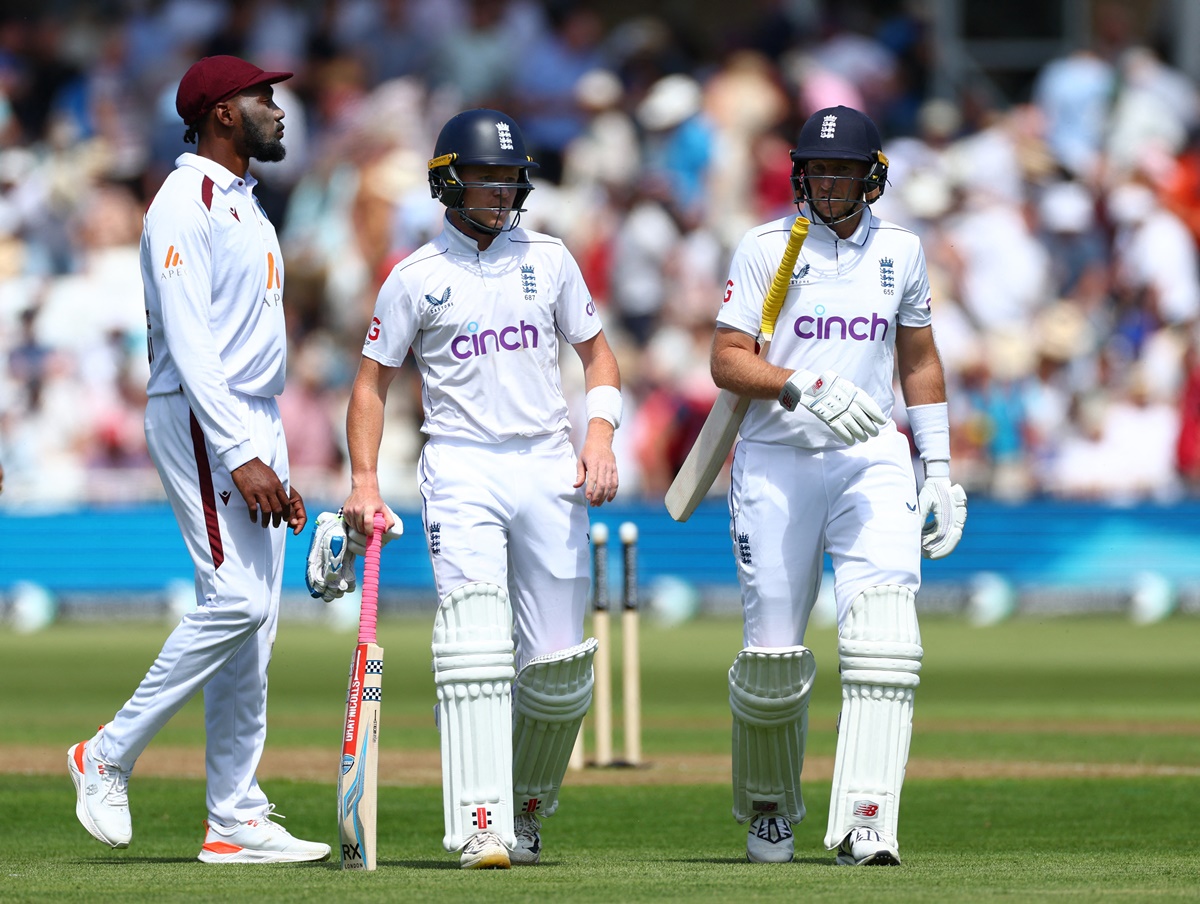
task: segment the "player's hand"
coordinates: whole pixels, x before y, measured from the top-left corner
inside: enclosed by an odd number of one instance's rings
[[[354,488],[339,510],[348,534],[352,532],[359,537],[364,551],[367,540],[373,532],[374,518],[375,513],[380,512],[384,513],[388,532],[400,521],[382,500],[375,488]],[[390,540],[385,533],[384,542]]]
[[[922,522],[922,553],[925,558],[936,559],[949,555],[955,548],[962,536],[967,514],[967,501],[965,491],[961,485],[951,484],[949,476],[927,476],[918,498],[918,506]]]
[[[590,427],[577,463],[577,473],[574,488],[584,487],[585,497],[593,508],[614,500],[618,489],[619,480],[615,456],[612,450],[611,443],[612,430],[610,425],[605,424],[609,431],[607,438]]]
[[[825,371],[819,377],[805,370],[796,370],[788,379],[778,398],[781,406],[790,412],[802,405],[827,424],[837,437],[849,445],[876,436],[886,419],[876,402],[855,384],[831,371]]]
[[[317,518],[306,561],[306,585],[311,596],[330,602],[355,589],[356,582],[354,553],[349,549],[345,526],[340,513],[322,512]]]
[[[374,527],[374,520],[373,515],[366,525],[372,530],[368,533],[361,532],[347,523],[347,538],[350,552],[356,555],[365,556],[367,545]],[[382,536],[381,548],[403,534],[403,525],[401,520],[385,503],[382,508],[388,526]]]
[[[291,518],[291,500],[277,474],[258,458],[254,458],[230,472],[235,485],[247,505],[251,522],[261,523],[264,528],[271,526],[277,527]]]
[[[294,535],[299,535],[303,530],[307,522],[307,512],[302,497],[294,487],[289,487],[289,509],[288,524],[292,529]]]

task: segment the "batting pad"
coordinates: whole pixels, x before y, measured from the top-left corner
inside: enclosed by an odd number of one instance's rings
[[[890,585],[869,588],[853,601],[839,637],[842,689],[842,705],[827,834],[824,840],[827,849],[834,850],[855,826],[874,828],[892,842],[896,842],[899,801],[910,746],[914,690],[919,684],[922,653],[913,592],[905,587]]]
[[[730,704],[733,715],[732,744],[733,814],[739,823],[745,823],[760,813],[785,816],[795,825],[805,816],[800,784],[807,727],[808,700],[816,672],[815,658],[810,650],[802,646],[777,648],[749,647],[739,652],[729,672]]]
[[[514,804],[518,812],[552,816],[558,806],[558,795],[582,721],[591,704],[593,687],[593,658],[599,643],[595,638],[589,638],[579,645],[531,659],[517,674],[514,696],[513,758]]]
[[[449,851],[460,850],[470,837],[482,831],[496,833],[509,848],[515,846],[512,805],[512,729],[511,684],[514,674],[511,607],[505,590],[494,584],[469,583],[446,595],[439,604],[433,631],[433,669],[438,699],[438,722],[440,729],[445,827],[444,847]]]

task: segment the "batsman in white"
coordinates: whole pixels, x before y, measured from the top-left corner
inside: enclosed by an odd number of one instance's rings
[[[855,109],[836,107],[814,112],[801,129],[791,177],[797,208],[811,223],[767,356],[755,354],[762,302],[785,246],[794,215],[750,229],[735,252],[712,346],[711,369],[716,385],[752,399],[734,455],[730,496],[731,535],[743,601],[745,646],[729,672],[733,728],[733,816],[748,823],[747,857],[756,862],[789,862],[794,856],[793,826],[806,815],[800,786],[810,689],[816,672],[813,654],[802,645],[828,552],[834,567],[843,698],[826,843],[839,864],[899,864],[898,805],[909,750],[913,700],[922,654],[915,607],[922,554],[934,559],[952,552],[961,535],[967,511],[964,491],[950,482],[950,446],[944,375],[931,328],[931,298],[923,251],[915,234],[875,217],[869,206],[886,188],[887,164],[874,123]],[[925,473],[918,493],[907,440],[891,419],[895,367]]]
[[[272,85],[291,76],[288,72],[266,72],[237,57],[213,56],[194,63],[180,81],[175,104],[197,153],[181,155],[147,211],[141,242],[141,266],[147,312],[150,371],[145,426],[148,446],[194,565],[197,609],[181,619],[132,697],[96,735],[71,747],[67,764],[77,790],[77,816],[94,837],[114,847],[127,847],[132,835],[126,783],[137,759],[158,731],[200,688],[204,689],[208,826],[199,859],[210,864],[324,860],[330,853],[329,845],[295,839],[279,823],[255,776],[266,736],[267,671],[276,632],[287,526],[299,534],[307,521],[302,497],[289,483],[288,455],[276,400],[284,385],[286,350],[282,262],[276,232],[254,196],[249,160],[282,160],[283,112],[274,102]]]
[[[433,632],[433,665],[441,738],[446,850],[459,851],[462,868],[499,868],[540,862],[540,817],[553,815],[581,720],[591,702],[594,640],[582,638],[590,575],[587,507],[613,500],[619,483],[611,441],[622,412],[618,367],[579,268],[560,240],[518,227],[533,168],[516,121],[496,110],[472,109],[454,116],[442,128],[427,170],[431,191],[447,208],[443,233],[396,265],[380,290],[346,417],[353,487],[342,508],[346,527],[369,536],[374,512],[386,510],[378,489],[377,470],[387,388],[411,348],[421,376],[426,442],[418,465],[424,524],[439,601]],[[587,429],[578,456],[572,447],[559,366],[559,339],[569,342],[582,361],[587,391]],[[315,573],[332,557],[314,543]],[[339,588],[319,579],[313,590],[336,595]]]

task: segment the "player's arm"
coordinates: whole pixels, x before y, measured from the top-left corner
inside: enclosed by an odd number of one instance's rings
[[[577,463],[577,477],[574,487],[584,486],[586,498],[593,507],[615,499],[619,482],[616,462],[612,447],[614,432],[621,422],[622,410],[619,369],[616,358],[601,330],[588,339],[572,344],[584,367],[588,422],[584,441]]]
[[[900,382],[915,443],[925,468],[925,480],[919,495],[918,503],[924,524],[922,532],[922,554],[928,558],[940,558],[952,552],[961,537],[967,514],[966,494],[961,485],[951,484],[949,424],[943,367],[936,349],[931,326],[911,327],[898,325],[896,341],[896,357]]]
[[[351,470],[351,493],[342,506],[343,519],[350,528],[369,535],[375,512],[388,512],[380,494],[378,480],[378,460],[384,425],[384,410],[388,388],[399,368],[386,366],[365,355],[361,359],[348,406],[346,428]]]
[[[757,399],[774,399],[778,397],[792,371],[769,363],[758,355],[756,337],[736,329],[719,326],[715,330],[710,359],[711,374],[716,385],[740,396]]]
[[[896,339],[896,356],[900,383],[906,405],[910,406],[943,403],[946,399],[944,370],[935,344],[931,326],[911,327],[900,324],[897,328]]]

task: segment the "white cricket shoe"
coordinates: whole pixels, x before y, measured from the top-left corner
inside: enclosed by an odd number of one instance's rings
[[[509,852],[498,835],[488,832],[481,832],[472,836],[463,847],[460,858],[460,868],[465,869],[509,869],[511,865]]]
[[[794,858],[794,839],[790,821],[784,816],[757,814],[750,823],[747,836],[747,858],[750,862],[767,863],[782,863],[791,862]]]
[[[114,848],[126,848],[130,842],[132,833],[127,791],[127,783],[131,773],[121,770],[118,766],[101,761],[93,755],[94,739],[75,744],[68,751],[68,768],[77,793],[76,813],[79,820],[92,836]]]
[[[511,852],[511,862],[515,865],[530,865],[539,863],[541,850],[540,829],[540,821],[535,814],[520,813],[514,816],[514,832],[516,840],[516,845]]]
[[[206,837],[198,859],[206,863],[273,863],[319,861],[327,859],[331,852],[330,845],[295,838],[283,827],[272,820],[284,816],[275,813],[272,805],[262,817],[227,827],[205,821]]]
[[[893,866],[901,863],[898,851],[898,846],[876,830],[864,827],[856,827],[844,838],[837,850],[836,865],[870,865]]]

